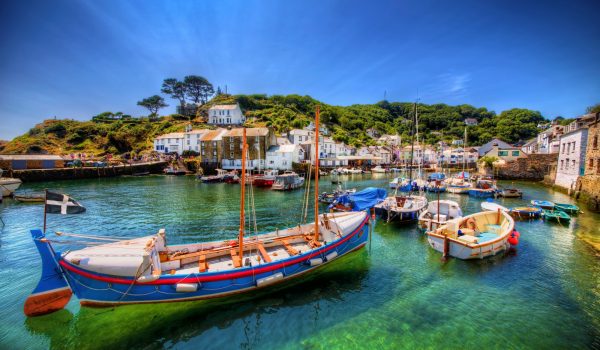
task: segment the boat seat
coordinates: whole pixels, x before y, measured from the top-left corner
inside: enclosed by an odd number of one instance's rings
[[[198,265],[199,263],[199,272],[206,272],[208,269],[208,264],[206,260],[206,255],[201,255],[199,258]]]
[[[293,256],[298,254],[298,251],[291,246],[287,240],[282,240],[282,242],[285,248],[290,255]]]
[[[476,237],[469,235],[464,235],[459,237],[458,236],[458,240],[460,240],[467,243],[471,243],[476,244],[478,243],[478,239]]]
[[[233,264],[234,267],[237,268],[241,267],[241,260],[237,253],[237,250],[235,249],[231,249],[230,252]]]
[[[490,224],[489,223],[486,227],[486,231],[499,235],[500,235],[502,229],[500,225]]]
[[[257,247],[263,259],[266,263],[268,263],[272,261],[271,257],[270,257],[264,247],[260,242],[259,244],[258,242]]]

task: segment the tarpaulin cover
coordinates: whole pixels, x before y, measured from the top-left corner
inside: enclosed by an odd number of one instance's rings
[[[361,211],[372,207],[384,200],[387,196],[387,191],[384,189],[370,187],[358,192],[353,194],[340,196],[335,202],[349,206],[351,206],[353,211]]]
[[[428,176],[429,181],[430,180],[441,180],[445,179],[445,174],[441,173],[433,173]]]

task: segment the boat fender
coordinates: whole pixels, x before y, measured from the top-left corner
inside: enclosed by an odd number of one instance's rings
[[[195,292],[197,291],[199,287],[199,283],[179,283],[175,285],[175,288],[176,292],[186,293]]]
[[[256,280],[256,283],[257,287],[265,286],[271,284],[275,283],[282,280],[284,276],[282,272],[277,273],[270,276],[259,279]]]
[[[515,230],[514,229],[512,233],[517,239],[520,238],[520,233],[517,231]]]
[[[330,261],[334,259],[338,256],[338,253],[335,251],[332,252],[325,256],[326,261]]]
[[[323,259],[321,258],[317,258],[313,259],[310,259],[308,263],[309,263],[310,266],[317,266],[322,264],[323,263]]]
[[[156,280],[160,277],[160,274],[151,274],[153,275],[148,275],[139,277],[136,281],[139,283],[147,283],[152,282]]]
[[[508,242],[513,246],[519,245],[518,244],[518,239],[514,234],[514,232],[513,232],[508,239]]]

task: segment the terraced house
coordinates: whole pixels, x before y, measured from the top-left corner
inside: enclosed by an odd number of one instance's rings
[[[248,159],[247,168],[252,170],[257,169],[265,169],[266,163],[266,154],[268,149],[272,146],[277,145],[277,140],[275,134],[268,128],[247,128],[246,133],[248,148]],[[223,142],[222,169],[241,169],[242,161],[241,163],[243,130],[242,128],[233,128],[224,133],[222,138]]]
[[[210,167],[218,167],[221,162],[222,152],[223,147],[222,142],[223,136],[228,130],[220,128],[221,129],[211,130],[205,133],[200,137],[200,141],[201,151],[200,150],[201,163]]]

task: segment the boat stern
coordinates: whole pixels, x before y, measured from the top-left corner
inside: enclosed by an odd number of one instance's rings
[[[26,300],[24,306],[24,312],[26,316],[38,316],[54,312],[64,308],[69,301],[72,295],[71,289],[63,274],[63,270],[57,262],[55,253],[50,243],[45,237],[44,233],[40,230],[31,230],[33,240],[40,255],[42,262],[42,273],[39,281],[36,287],[31,294]]]

